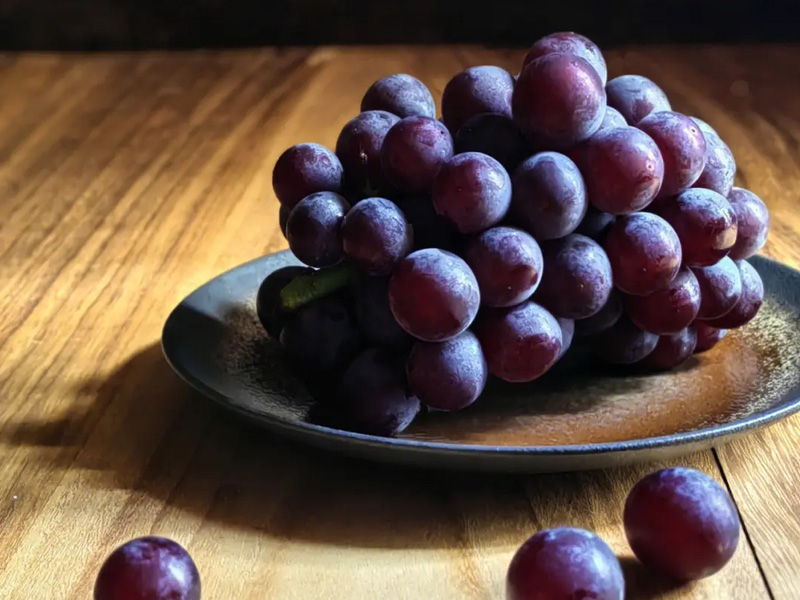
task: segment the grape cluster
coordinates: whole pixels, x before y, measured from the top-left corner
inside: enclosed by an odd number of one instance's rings
[[[765,294],[758,273],[745,261],[764,245],[770,218],[765,204],[753,193],[733,186],[736,166],[730,149],[706,122],[674,112],[664,92],[649,78],[627,74],[609,80],[603,55],[593,42],[575,33],[556,33],[534,43],[517,78],[497,66],[475,66],[456,75],[445,88],[438,121],[433,98],[422,81],[402,73],[377,80],[364,95],[360,114],[345,125],[333,152],[317,144],[301,144],[286,150],[276,163],[272,181],[280,206],[280,223],[293,254],[309,268],[292,267],[270,275],[259,290],[259,316],[270,335],[280,340],[290,360],[354,428],[370,433],[395,434],[410,423],[420,406],[441,410],[459,410],[479,399],[489,374],[510,382],[527,382],[542,376],[564,355],[574,336],[606,361],[665,371],[714,346],[729,329],[745,325],[757,313]]]

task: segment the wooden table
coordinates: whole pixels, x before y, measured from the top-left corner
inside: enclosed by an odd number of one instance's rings
[[[205,599],[502,599],[507,562],[520,542],[541,527],[567,523],[597,530],[621,556],[631,581],[629,598],[800,599],[800,417],[795,417],[722,448],[680,460],[714,475],[728,485],[741,514],[744,535],[734,559],[718,576],[681,588],[648,573],[632,559],[620,525],[625,492],[654,464],[594,473],[521,477],[431,473],[396,469],[330,456],[271,437],[213,407],[175,377],[160,354],[159,334],[169,310],[186,294],[218,272],[286,246],[277,226],[277,203],[270,186],[271,167],[284,147],[308,140],[333,145],[340,127],[356,112],[362,92],[377,77],[402,70],[423,78],[438,97],[450,76],[470,64],[499,64],[515,72],[522,53],[459,47],[398,48],[394,47],[91,55],[5,55],[0,62],[0,599],[89,599],[96,571],[109,551],[128,538],[152,533],[170,536],[188,547],[202,574]],[[800,47],[759,47],[661,47],[622,49],[609,53],[610,72],[647,74],[663,85],[677,109],[710,120],[737,155],[740,181],[768,201],[774,222],[765,254],[800,266],[800,82]]]

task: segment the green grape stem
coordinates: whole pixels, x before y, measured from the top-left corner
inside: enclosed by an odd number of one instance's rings
[[[318,270],[308,275],[298,276],[283,288],[280,293],[281,307],[284,311],[293,311],[310,302],[329,295],[354,282],[358,273],[352,265],[343,264],[335,267]]]

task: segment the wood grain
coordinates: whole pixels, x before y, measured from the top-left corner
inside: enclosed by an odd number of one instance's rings
[[[451,75],[468,64],[497,64],[515,70],[521,54],[470,47],[385,47],[95,55],[0,55],[0,399],[0,598],[86,599],[103,556],[127,538],[156,532],[185,543],[201,569],[206,599],[307,598],[503,598],[504,572],[516,545],[539,528],[566,523],[596,529],[622,556],[632,586],[629,598],[794,599],[800,595],[800,509],[792,492],[800,482],[796,451],[800,422],[796,417],[719,450],[686,457],[681,463],[698,467],[730,485],[746,531],[733,562],[718,575],[690,586],[675,586],[648,573],[632,559],[621,528],[621,507],[628,488],[654,464],[602,472],[520,478],[402,470],[330,456],[273,438],[220,412],[178,380],[163,361],[157,341],[167,313],[183,296],[220,271],[286,245],[277,227],[277,202],[269,186],[271,166],[284,147],[306,140],[332,145],[340,128],[355,112],[363,89],[384,73],[403,71],[422,77],[438,96]],[[715,125],[737,155],[741,180],[769,203],[774,227],[765,253],[800,266],[800,219],[795,208],[800,187],[800,85],[785,74],[800,71],[800,50],[794,46],[722,47],[628,49],[609,53],[610,73],[637,72],[653,77],[668,91],[677,109],[698,115]]]

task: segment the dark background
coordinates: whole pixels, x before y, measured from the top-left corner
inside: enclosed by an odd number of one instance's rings
[[[786,41],[800,39],[800,0],[605,0],[496,0],[473,2],[451,0],[165,0],[0,0],[0,49],[76,49],[173,48],[263,45],[267,44],[476,42],[507,46],[525,46],[543,34],[558,30],[578,30],[605,46],[623,43],[652,42],[721,42]]]

